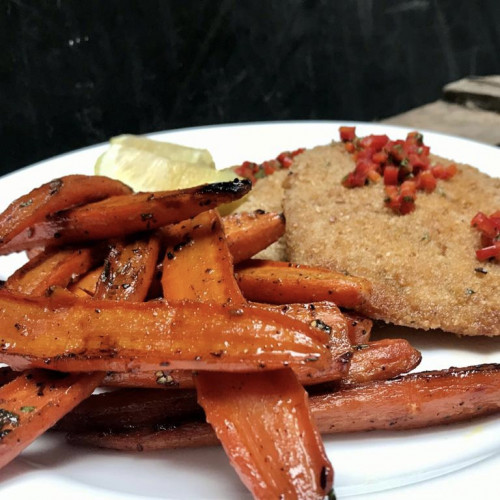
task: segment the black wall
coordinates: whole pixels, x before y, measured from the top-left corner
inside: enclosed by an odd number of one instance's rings
[[[440,98],[442,85],[466,75],[500,74],[500,0],[216,0],[56,1],[0,0],[0,172],[5,172],[58,153],[102,141],[121,132],[140,133],[195,125],[264,120],[313,119],[377,120]]]

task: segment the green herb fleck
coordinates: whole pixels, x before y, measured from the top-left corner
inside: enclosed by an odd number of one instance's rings
[[[26,413],[30,413],[36,410],[36,407],[34,406],[22,406],[20,409],[21,412]]]

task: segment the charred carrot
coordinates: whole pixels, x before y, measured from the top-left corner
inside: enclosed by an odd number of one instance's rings
[[[23,373],[13,380],[0,388],[0,468],[12,460],[30,443],[53,425],[63,415],[71,410],[83,399],[89,396],[102,378],[102,374],[96,373],[85,375],[77,374],[67,376],[63,374],[41,370],[32,370]]]
[[[109,253],[105,261],[102,273],[97,281],[94,298],[118,301],[128,301],[141,302],[145,300],[152,282],[156,267],[160,246],[159,238],[155,235],[136,237],[131,241],[114,241],[109,246]]]
[[[7,280],[5,286],[6,289],[26,294],[41,295],[51,286],[60,286],[65,287],[95,266],[100,258],[104,255],[103,249],[98,247],[85,247],[77,249],[71,248],[59,249],[40,253],[12,274]]]
[[[49,182],[31,191],[12,202],[0,216],[0,248],[10,242],[13,238],[38,222],[44,221],[47,216],[72,207],[97,201],[113,196],[128,194],[132,192],[130,188],[121,182],[105,177],[97,176],[69,175]]]
[[[272,497],[295,498],[316,498],[324,496],[331,489],[333,480],[333,468],[329,462],[318,432],[312,423],[307,404],[307,395],[291,370],[285,369],[263,374],[233,374],[198,372],[195,379],[199,402],[204,409],[233,466],[244,483],[256,498]],[[167,248],[162,281],[165,298],[212,299],[224,304],[245,305],[244,300],[234,278],[231,254],[225,238],[217,211],[202,213],[189,224],[189,245],[176,241],[175,246],[182,245],[178,254],[171,258],[171,251]],[[245,432],[249,422],[253,422],[252,433]],[[188,288],[181,282],[190,276]],[[262,425],[255,424],[256,417]]]
[[[405,375],[389,380],[372,382],[322,394],[311,395],[309,399],[310,408],[321,433],[326,434],[380,430],[404,430],[451,424],[500,412],[500,364],[486,364],[438,371],[431,371]],[[192,421],[190,416],[187,424],[180,423],[163,429],[142,429],[128,433],[109,433],[105,435],[89,428],[84,432],[72,434],[69,439],[71,443],[118,449],[136,449],[153,450],[189,446],[209,446],[217,443],[216,435],[204,421]]]
[[[196,401],[196,394],[194,390],[182,391],[159,391],[155,389],[133,389],[129,388],[97,394],[83,401],[73,410],[58,422],[54,429],[70,432],[86,429],[107,431],[111,429],[123,431],[138,427],[167,425],[190,418],[196,419],[203,416],[203,411]]]
[[[210,184],[181,190],[150,193],[138,193],[111,197],[99,202],[90,203],[80,207],[54,213],[42,220],[37,219],[0,246],[0,255],[41,246],[59,246],[70,243],[85,241],[118,238],[134,233],[158,228],[164,225],[181,221],[225,202],[236,200],[247,193],[251,186],[250,181],[236,180],[235,181]]]
[[[331,301],[341,307],[356,309],[360,307],[369,295],[371,289],[370,284],[367,280],[324,269],[283,262],[254,259],[250,260],[240,264],[236,269],[237,281],[247,299],[258,302],[280,304],[315,301]]]

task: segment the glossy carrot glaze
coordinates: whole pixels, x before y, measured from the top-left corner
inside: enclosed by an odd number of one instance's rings
[[[49,216],[63,210],[104,199],[109,197],[131,193],[131,189],[119,181],[104,177],[97,176],[69,175],[49,182],[35,189],[12,202],[0,216],[0,254],[9,253],[3,249],[12,239],[35,224],[43,221]]]
[[[158,228],[164,225],[181,221],[222,203],[238,199],[250,190],[250,182],[236,181],[211,184],[175,191],[167,191],[151,193],[140,193],[110,197],[100,202],[90,203],[83,206],[58,212],[42,220],[36,220],[0,247],[0,255],[41,246],[59,246],[70,243],[121,237],[134,233]]]
[[[251,259],[238,265],[235,271],[239,285],[245,297],[251,301],[279,304],[316,301],[328,301],[333,302],[339,306],[351,309],[359,308],[370,294],[371,288],[370,284],[367,280],[324,269],[283,262],[255,259]]]

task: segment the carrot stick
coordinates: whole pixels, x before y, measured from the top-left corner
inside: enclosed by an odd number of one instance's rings
[[[84,274],[96,264],[98,258],[102,258],[103,254],[102,248],[92,247],[78,248],[80,249],[70,248],[60,249],[41,253],[29,261],[23,266],[13,273],[6,281],[5,288],[9,290],[25,294],[42,295],[50,286],[60,286],[65,287],[80,276]]]
[[[348,335],[352,344],[354,345],[359,344],[366,344],[370,339],[371,332],[373,325],[373,321],[366,317],[351,311],[343,311],[343,314],[347,323],[348,331]]]
[[[404,430],[451,424],[498,413],[500,409],[500,364],[486,364],[474,366],[404,375],[391,380],[370,382],[366,384],[344,388],[338,391],[312,395],[309,399],[310,408],[321,433],[328,434],[382,430]],[[126,433],[109,433],[105,435],[96,432],[91,428],[79,433],[73,433],[67,438],[72,444],[96,446],[104,448],[154,450],[190,446],[210,446],[217,443],[216,435],[205,422],[198,420],[161,429],[139,429]]]
[[[235,264],[248,259],[278,240],[285,233],[285,219],[283,214],[269,213],[259,210],[249,213],[242,213],[229,215],[222,218],[224,230],[227,237],[227,243]]]
[[[22,412],[29,408],[28,414],[35,410],[35,406],[30,405],[31,400],[38,405],[37,411],[29,418],[24,416],[8,429],[9,434],[0,445],[0,468],[18,455],[25,447],[90,394],[103,380],[104,374],[99,372],[87,375],[75,374],[59,380],[57,384],[50,383],[47,393],[39,390],[47,374],[39,370],[31,370],[23,373],[12,383],[0,388],[0,401],[6,401],[6,408],[22,401]],[[112,252],[112,258],[108,259],[111,269],[120,269],[121,283],[128,283],[126,294],[121,300],[143,299],[147,293],[155,267],[158,250],[158,239],[154,236],[136,241],[130,245],[121,247],[122,252]],[[57,267],[52,273],[31,272],[24,275],[22,282],[23,287],[36,289],[41,284],[52,286],[62,275]],[[112,287],[105,287],[100,293],[100,298],[116,297],[121,294],[108,292]],[[66,293],[60,295],[65,301],[71,293],[64,289]],[[130,256],[136,253],[144,258],[140,261]],[[60,377],[65,375],[53,373],[49,378]],[[34,393],[39,397],[33,401]],[[10,285],[16,285],[15,280]],[[7,410],[13,415],[13,410]],[[8,446],[8,450],[1,447]]]
[[[160,242],[157,235],[137,237],[132,241],[116,241],[110,244],[110,250],[104,264],[104,268],[96,287],[94,299],[105,299],[117,301],[128,301],[141,302],[145,300],[155,272],[160,246]]]
[[[43,367],[65,371],[130,371],[135,369],[154,371],[168,368],[238,371],[260,371],[264,369],[274,369],[289,365],[304,376],[314,376],[331,367],[329,350],[325,343],[325,332],[283,315],[249,306],[234,307],[205,302],[186,301],[137,303],[125,303],[106,300],[88,300],[77,298],[26,297],[0,290],[0,308],[5,312],[0,317],[0,360],[16,369]],[[345,352],[334,352],[334,362],[340,378],[345,366]]]
[[[203,416],[203,411],[196,401],[196,394],[194,390],[182,391],[159,391],[155,389],[133,389],[129,388],[97,394],[83,401],[72,411],[63,417],[53,429],[61,431],[72,432],[88,429],[106,431],[129,430],[136,427],[171,425],[178,421],[184,421],[188,418],[198,418]]]
[[[285,315],[310,325],[314,324],[329,331],[330,342],[334,350],[342,346],[344,351],[349,353],[350,347],[345,318],[335,304],[324,302],[319,303],[279,305],[255,304],[257,307]],[[170,388],[194,388],[191,375],[187,372],[163,369],[159,371],[149,372],[108,373],[104,381],[105,385],[121,387]],[[317,375],[313,378],[298,374],[300,382],[304,384],[318,383],[336,379],[339,375],[326,373],[323,379]],[[363,353],[357,357],[362,359]],[[347,368],[343,375],[347,376]]]
[[[90,446],[101,448],[125,451],[150,451],[179,448],[194,448],[221,445],[211,425],[203,421],[199,421],[187,422],[169,427],[140,428],[131,430],[127,432],[91,431],[70,432],[66,437],[70,444],[78,446]]]
[[[0,255],[41,246],[59,246],[70,243],[122,237],[134,233],[154,229],[189,218],[203,211],[214,207],[221,203],[238,199],[250,190],[251,182],[243,180],[237,180],[230,182],[222,182],[174,191],[167,191],[151,193],[138,193],[111,197],[102,201],[55,213],[46,220],[36,220],[1,246]]]
[[[72,283],[68,286],[68,290],[72,293],[81,298],[90,298],[94,297],[96,291],[97,283],[104,270],[103,266],[100,266],[90,271],[74,283]]]
[[[323,498],[331,490],[333,481],[333,469],[326,454],[319,433],[310,419],[307,394],[290,370],[280,370],[271,373],[226,375],[214,373],[199,374],[196,378],[199,402],[206,412],[207,420],[214,428],[216,434],[243,482],[256,498]]]
[[[102,374],[98,373],[84,375],[78,374],[68,376],[53,372],[38,370],[30,370],[20,375],[11,382],[0,388],[0,469],[19,454],[27,445],[52,426],[63,415],[71,410],[83,399],[89,396],[102,379]]]
[[[404,339],[381,339],[383,340],[373,341],[366,344],[359,344],[355,346],[348,373],[342,380],[342,385],[352,385],[379,380],[386,380],[410,371],[414,369],[421,362],[421,356],[420,352],[413,348],[409,342]]]
[[[468,367],[418,373],[401,376],[387,381],[373,382],[340,390],[334,393],[312,396],[311,401],[315,418],[323,433],[352,432],[374,430],[400,430],[427,427],[461,421],[497,412],[500,408],[500,364],[489,364]]]
[[[323,269],[283,262],[254,259],[250,260],[240,264],[236,269],[237,282],[248,300],[267,303],[282,304],[298,302],[323,301],[324,300],[333,302],[340,307],[356,309],[362,305],[370,293],[371,287],[367,280]]]
[[[312,424],[307,404],[307,395],[291,370],[287,369],[263,374],[233,374],[198,372],[195,379],[199,402],[204,409],[233,466],[244,483],[255,497],[312,498],[322,497],[331,489],[334,471],[329,462],[318,432]],[[162,281],[164,296],[169,299],[187,298],[201,300],[216,300],[223,304],[246,305],[234,278],[231,254],[225,238],[217,211],[203,213],[186,225],[188,230],[189,242],[175,240],[173,249],[167,248]],[[249,422],[252,422],[252,431],[248,432]],[[283,427],[288,427],[288,432],[283,432]],[[183,286],[185,280],[190,286]]]
[[[7,244],[17,235],[36,223],[45,220],[47,216],[68,208],[97,201],[113,196],[128,194],[132,192],[130,188],[119,181],[105,177],[97,176],[70,175],[52,181],[41,186],[22,196],[11,203],[4,212],[0,214],[0,246]]]

